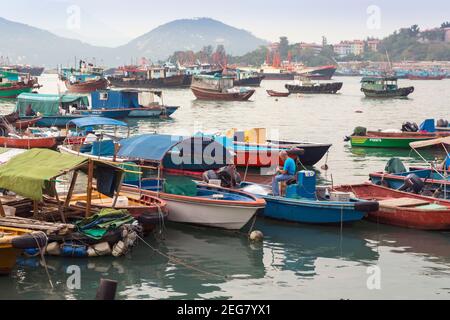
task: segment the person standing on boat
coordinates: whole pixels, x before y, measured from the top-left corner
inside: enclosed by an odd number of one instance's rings
[[[287,152],[283,150],[280,154],[280,159],[284,162],[284,166],[283,169],[278,169],[277,174],[273,179],[272,182],[272,190],[273,196],[280,196],[280,188],[279,186],[280,182],[286,182],[294,178],[295,177],[296,169],[296,165],[294,160],[290,157],[289,157]]]

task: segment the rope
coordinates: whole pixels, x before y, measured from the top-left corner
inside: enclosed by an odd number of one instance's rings
[[[144,244],[155,252],[168,259],[172,262],[183,266],[194,271],[201,273],[205,275],[226,279],[229,277],[221,275],[220,275],[203,270],[199,269],[199,268],[184,262],[180,259],[173,256],[172,256],[165,254],[158,249],[157,249],[152,246],[141,237],[137,235],[138,239],[140,239]]]
[[[54,289],[54,286],[50,276],[48,268],[45,257],[45,248],[47,247],[48,243],[48,239],[47,235],[43,232],[42,231],[40,232],[32,233],[31,235],[35,241],[39,250],[41,258],[41,261],[44,266],[48,280],[52,289]],[[41,248],[37,234],[40,234],[44,236],[45,238],[45,243],[44,248]]]

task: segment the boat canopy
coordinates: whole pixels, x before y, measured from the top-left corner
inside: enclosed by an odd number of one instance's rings
[[[89,106],[89,101],[87,96],[69,95],[36,94],[30,93],[23,93],[18,96],[16,105],[15,112],[19,112],[20,116],[25,116],[28,107],[30,104],[34,112],[39,113],[44,116],[54,116],[60,114],[59,109],[61,106],[64,109],[68,109],[72,105],[85,106]]]
[[[184,155],[189,156],[190,161],[195,154],[201,153],[202,161],[206,163],[212,161],[218,163],[229,164],[233,158],[233,154],[223,145],[209,138],[201,137],[189,137],[170,135],[147,134],[125,139],[120,141],[120,149],[118,153],[119,157],[157,162],[161,162],[170,151],[176,148],[182,158]],[[199,161],[196,156],[194,161]]]
[[[419,130],[421,131],[425,131],[431,133],[435,133],[436,131],[435,120],[433,119],[427,119],[420,125]]]
[[[72,120],[68,123],[68,126],[72,124],[79,128],[89,127],[94,126],[113,126],[128,127],[128,124],[124,122],[113,119],[102,117],[83,117],[85,118],[80,118]]]
[[[86,171],[90,160],[85,158],[64,154],[50,150],[44,149],[33,149],[16,156],[11,159],[5,164],[0,166],[0,188],[12,191],[24,197],[41,202],[44,192],[52,190],[51,186],[55,184],[55,179],[71,171],[80,170]],[[94,161],[95,167],[95,171],[94,175],[97,179],[97,188],[102,189],[101,193],[110,194],[112,190],[117,191],[119,186],[123,172],[121,169],[106,163]]]

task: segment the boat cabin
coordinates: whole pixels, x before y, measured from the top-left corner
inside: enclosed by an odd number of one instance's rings
[[[365,77],[361,80],[362,86],[362,88],[367,90],[384,91],[394,91],[398,89],[398,78],[396,77]]]
[[[92,106],[92,110],[109,109],[123,109],[138,108],[156,106],[160,106],[159,98],[161,97],[161,91],[127,90],[99,90],[91,94]]]
[[[220,92],[224,92],[234,87],[234,77],[230,76],[224,76],[220,74],[217,74],[213,76],[207,75],[198,75],[193,77],[192,86],[193,87],[209,90]]]
[[[18,96],[16,106],[14,112],[18,112],[21,117],[26,117],[28,108],[30,105],[34,113],[49,117],[71,114],[78,110],[87,110],[89,106],[88,97],[84,96],[70,95],[35,94],[30,93],[23,93]]]

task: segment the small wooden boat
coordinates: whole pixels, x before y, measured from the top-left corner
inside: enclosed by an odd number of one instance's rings
[[[271,90],[267,90],[266,92],[267,92],[269,96],[274,97],[287,97],[292,93],[288,92],[279,92]]]
[[[29,137],[25,136],[21,137],[4,137],[0,136],[0,146],[7,148],[29,149],[38,148],[44,148],[50,149],[56,146],[57,142],[55,137]]]
[[[195,186],[195,195],[180,195],[154,191],[154,182],[147,188],[144,183],[141,190],[137,188],[137,184],[124,187],[122,189],[124,193],[131,197],[142,194],[144,200],[148,197],[159,197],[167,203],[170,214],[168,218],[171,221],[176,222],[230,230],[239,230],[246,226],[255,215],[258,210],[265,208],[265,201],[247,193],[215,186],[205,185],[200,184]]]
[[[397,137],[393,136],[375,135],[375,134],[363,136],[353,136],[349,137],[351,142],[352,147],[380,148],[391,148],[406,149],[410,149],[410,143],[435,139],[437,137],[434,135],[420,135],[412,134],[412,135],[405,133],[406,134],[401,134]]]
[[[44,247],[46,240],[42,234],[37,235],[33,235],[31,230],[22,229],[0,226],[0,275],[6,275],[10,274],[16,263],[17,258],[24,249],[33,248]]]
[[[264,216],[274,219],[300,223],[315,224],[335,224],[359,221],[365,217],[367,213],[378,210],[378,203],[356,199],[347,194],[335,194],[332,192],[328,198],[326,188],[316,188],[316,176],[314,172],[306,171],[301,171],[298,175],[298,182],[287,186],[285,197],[277,196],[263,196],[267,204],[264,212]]]
[[[149,196],[147,195],[140,198],[126,196],[121,194],[116,200],[94,191],[92,194],[92,207],[98,209],[113,208],[120,210],[127,210],[131,216],[132,216],[141,223],[148,232],[154,229],[165,220],[168,218],[168,211],[166,202],[156,197]],[[87,196],[86,194],[73,195],[70,204],[73,207],[86,208]]]
[[[69,93],[90,93],[99,90],[106,90],[109,84],[107,79],[101,78],[100,79],[92,80],[87,80],[82,82],[78,82],[72,83],[68,80],[65,81],[66,88]]]
[[[23,130],[21,129],[26,129],[29,127],[33,126],[39,122],[42,118],[43,117],[35,117],[33,118],[25,119],[21,119],[16,122],[15,121],[15,125],[16,129]]]
[[[348,185],[335,187],[334,190],[345,192],[350,192],[359,198],[369,200],[374,200],[379,202],[380,206],[378,211],[370,212],[368,216],[369,220],[379,223],[392,225],[401,227],[425,230],[450,230],[450,202],[445,200],[440,200],[404,192],[398,191],[368,183],[357,185]]]
[[[220,75],[211,76],[205,75],[200,75],[198,76],[194,76],[192,82],[191,89],[197,99],[202,100],[211,100],[234,101],[246,101],[250,99],[256,91],[244,88],[234,87],[234,78]]]

